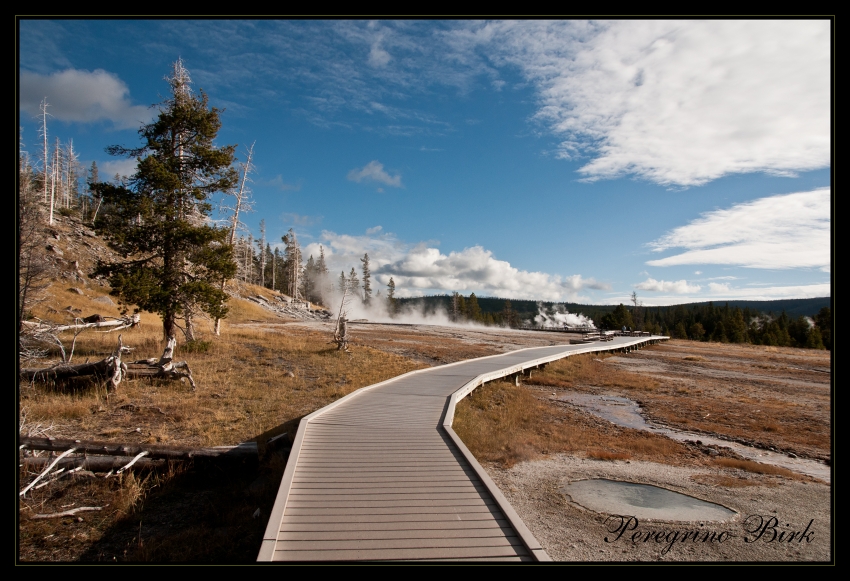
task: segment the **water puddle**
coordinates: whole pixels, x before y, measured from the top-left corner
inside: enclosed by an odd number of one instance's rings
[[[651,519],[673,521],[722,521],[735,516],[736,512],[720,505],[712,503],[656,486],[604,479],[588,479],[565,484],[559,491],[569,496],[571,501],[596,512],[618,515],[635,516],[638,520]]]
[[[640,406],[635,401],[622,397],[569,392],[557,398],[562,401],[566,401],[615,424],[625,427],[647,431],[662,435],[678,441],[699,441],[703,444],[729,448],[737,454],[747,459],[784,468],[799,473],[808,475],[830,483],[830,467],[816,460],[789,457],[784,454],[761,449],[699,433],[695,433],[649,424],[642,415]]]

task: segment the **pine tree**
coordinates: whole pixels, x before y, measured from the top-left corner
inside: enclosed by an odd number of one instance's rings
[[[237,175],[230,167],[233,160],[234,146],[215,147],[214,140],[221,126],[219,110],[209,107],[207,96],[202,92],[197,96],[190,90],[188,74],[178,59],[168,80],[172,90],[171,96],[162,103],[157,119],[141,127],[142,146],[134,149],[116,146],[106,149],[111,154],[137,158],[137,171],[128,184],[94,184],[95,190],[113,210],[97,219],[96,226],[106,235],[111,248],[127,259],[99,264],[96,272],[108,276],[114,294],[126,305],[135,304],[139,309],[159,313],[162,317],[165,337],[174,337],[179,316],[186,318],[189,332],[191,310],[198,308],[214,318],[226,315],[226,295],[219,287],[222,280],[233,276],[236,270],[226,231],[210,225],[206,220],[211,211],[210,197],[233,186]]]
[[[329,305],[333,294],[333,286],[329,276],[329,270],[325,258],[323,247],[324,246],[320,245],[320,255],[316,265],[316,271],[318,279],[317,283],[318,293],[320,298],[320,302],[324,305]]]
[[[261,236],[256,242],[260,251],[260,286],[265,287],[265,272],[267,255],[266,254],[266,235],[265,220],[261,219],[259,224]]]
[[[459,293],[455,290],[450,297],[449,317],[451,321],[457,321],[459,317]]]
[[[287,234],[282,237],[282,240],[285,244],[285,254],[284,264],[286,280],[286,293],[296,300],[299,298],[301,286],[302,256],[300,247],[293,229],[290,228]]]
[[[363,283],[363,296],[364,302],[367,306],[371,304],[372,292],[370,280],[371,278],[371,274],[368,253],[364,253],[364,258],[360,259],[362,263]]]
[[[278,290],[277,281],[277,266],[280,259],[280,254],[279,250],[276,246],[274,249],[272,263],[272,290]]]
[[[356,269],[352,267],[348,278],[349,286],[350,293],[361,298],[362,300],[362,296],[360,293],[360,282],[357,276]]]
[[[482,317],[480,307],[477,301],[477,296],[473,293],[471,293],[468,300],[467,305],[467,314],[470,320],[475,321],[481,321]]]
[[[316,272],[315,261],[312,255],[310,255],[304,269],[303,284],[302,286],[304,298],[309,301],[313,302],[317,302],[316,297]]]
[[[388,283],[387,288],[387,294],[388,310],[391,315],[395,314],[397,304],[396,306],[395,292],[396,286],[394,281],[392,277],[391,277]]]

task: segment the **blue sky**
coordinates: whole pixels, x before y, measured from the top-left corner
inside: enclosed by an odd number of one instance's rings
[[[400,297],[458,291],[464,294],[608,304],[626,302],[633,291],[647,306],[709,300],[798,298],[830,295],[831,21],[404,21],[20,20],[19,25],[19,98],[23,145],[33,154],[38,153],[39,102],[49,102],[48,135],[73,144],[85,168],[96,160],[102,175],[133,174],[134,161],[109,157],[103,149],[112,144],[137,145],[139,124],[150,121],[169,88],[164,78],[181,57],[196,90],[203,90],[223,112],[218,144],[238,144],[239,158],[256,141],[252,190],[254,212],[244,215],[245,228],[257,236],[262,219],[272,243],[293,227],[308,256],[323,246],[333,272],[347,271],[368,251],[379,288],[393,277]]]

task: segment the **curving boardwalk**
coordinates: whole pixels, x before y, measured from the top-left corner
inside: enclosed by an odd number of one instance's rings
[[[612,341],[581,345],[562,345],[527,349],[411,372],[357,391],[305,417],[300,424],[257,561],[450,560],[541,561],[549,558],[451,427],[456,402],[486,381],[521,373],[561,358],[580,353],[635,349],[667,338],[657,337],[617,337]]]

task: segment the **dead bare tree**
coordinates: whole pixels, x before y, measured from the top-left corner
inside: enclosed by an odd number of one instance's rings
[[[226,192],[226,193],[234,198],[233,206],[222,205],[222,210],[231,211],[230,228],[230,232],[228,242],[232,247],[236,245],[236,233],[241,223],[239,219],[240,213],[247,211],[251,211],[253,205],[250,199],[250,190],[247,186],[247,182],[250,181],[248,175],[253,167],[251,162],[253,155],[254,141],[248,149],[246,160],[241,166],[242,174],[238,189]],[[221,318],[217,317],[214,323],[214,332],[216,336],[220,336],[221,328]],[[221,290],[224,291],[227,281],[223,279],[221,283]]]
[[[50,163],[49,162],[48,132],[47,129],[47,117],[51,115],[47,112],[48,104],[45,97],[40,103],[40,107],[42,122],[39,130],[43,143],[42,158],[41,156],[42,170],[43,203],[48,204],[48,176]]]
[[[348,344],[350,339],[347,326],[347,307],[350,300],[349,293],[351,285],[347,282],[344,286],[332,342],[336,344],[338,349],[348,352]]]
[[[31,309],[46,298],[45,294],[54,265],[45,252],[46,240],[43,211],[36,190],[35,173],[26,154],[22,153],[19,160],[18,223],[18,307],[17,311],[20,355],[21,360],[25,361],[42,357],[46,354],[39,340],[25,325],[25,320],[31,316]]]

